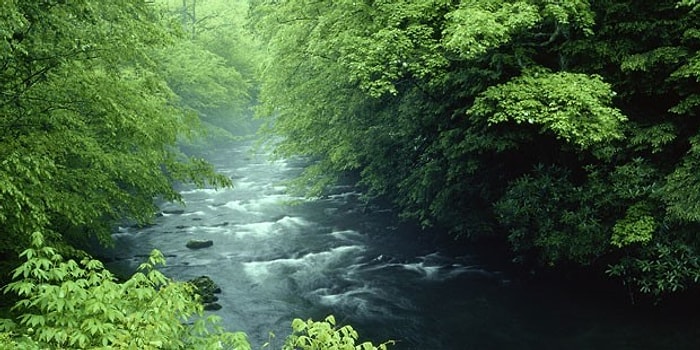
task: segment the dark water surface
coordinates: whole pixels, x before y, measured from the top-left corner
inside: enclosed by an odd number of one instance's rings
[[[251,154],[251,142],[238,142],[212,150],[207,156],[220,172],[234,179],[235,188],[221,190],[185,188],[182,192],[187,206],[165,204],[156,225],[144,229],[122,228],[114,234],[117,246],[111,253],[118,260],[112,268],[134,269],[153,248],[158,248],[170,258],[163,272],[179,280],[208,275],[224,289],[219,302],[224,308],[216,312],[228,330],[246,332],[255,350],[268,340],[269,331],[277,334],[276,349],[290,330],[291,320],[296,317],[321,319],[332,312],[340,322],[353,324],[363,338],[379,342],[390,338],[398,341],[398,349],[700,349],[700,325],[697,318],[652,315],[632,309],[619,300],[597,292],[573,291],[555,285],[517,281],[476,253],[434,242],[430,234],[422,233],[413,225],[399,223],[390,208],[363,207],[354,188],[338,186],[330,196],[317,199],[292,198],[281,183],[301,172],[302,163],[291,161],[270,162],[266,154]],[[186,241],[197,238],[214,240],[213,247],[198,250],[185,248]],[[298,200],[298,205],[289,205],[289,200]]]

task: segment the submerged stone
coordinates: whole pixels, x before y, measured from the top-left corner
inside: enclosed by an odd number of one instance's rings
[[[219,297],[213,294],[202,295],[202,303],[206,304],[216,302],[219,300]]]
[[[161,211],[163,212],[161,213],[166,214],[170,214],[179,215],[184,213],[186,211],[183,209],[166,209]]]
[[[210,247],[214,244],[212,240],[200,240],[192,239],[194,240],[190,240],[186,243],[186,247],[192,249],[200,249]]]
[[[212,279],[209,276],[204,275],[197,277],[190,280],[187,282],[191,283],[200,290],[209,291],[216,293],[220,293],[220,289]],[[215,292],[216,289],[219,292]]]
[[[204,310],[213,311],[218,310],[222,308],[221,304],[216,303],[219,298],[215,294],[221,293],[221,288],[208,276],[204,275],[187,281],[195,286],[196,292],[201,298],[200,300],[204,306]]]
[[[209,311],[216,311],[221,309],[222,307],[219,303],[213,302],[211,303],[207,303],[203,305],[204,310]]]

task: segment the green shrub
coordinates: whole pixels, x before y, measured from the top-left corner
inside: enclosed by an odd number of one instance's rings
[[[154,268],[165,263],[163,255],[155,249],[146,262],[140,265],[137,273],[123,283],[117,283],[115,278],[99,261],[86,258],[79,262],[64,259],[54,248],[46,246],[40,233],[32,235],[32,247],[20,253],[26,260],[13,274],[14,281],[5,287],[3,291],[16,294],[20,299],[12,309],[20,315],[14,320],[4,320],[0,323],[1,339],[16,348],[41,349],[75,348],[134,349],[251,349],[245,334],[224,332],[217,324],[220,320],[214,316],[204,318],[201,304],[197,302],[190,284],[171,280]]]
[[[70,259],[66,261],[54,248],[45,245],[43,234],[33,233],[31,248],[24,250],[20,256],[27,260],[13,272],[13,282],[4,287],[4,293],[13,293],[19,298],[12,310],[18,315],[15,319],[0,319],[0,349],[138,349],[224,349],[251,350],[246,334],[239,332],[226,332],[218,325],[220,318],[214,315],[204,318],[202,305],[198,301],[192,284],[183,282],[174,282],[155,269],[159,265],[164,265],[165,259],[159,251],[154,250],[133,276],[121,284],[99,261],[87,258],[79,262]],[[337,328],[334,316],[329,316],[321,322],[296,320],[292,322],[293,334],[286,339],[283,350],[386,350],[391,341],[376,346],[368,341],[355,346],[359,334],[349,325]]]
[[[388,345],[393,345],[395,341],[388,341],[377,346],[374,345],[370,342],[366,342],[356,345],[359,335],[349,324],[338,328],[334,317],[331,314],[322,321],[314,321],[310,319],[306,321],[297,318],[293,320],[292,324],[293,334],[288,337],[283,347],[283,350],[357,350],[386,350]]]

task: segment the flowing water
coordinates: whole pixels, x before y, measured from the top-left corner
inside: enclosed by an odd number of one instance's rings
[[[238,142],[212,150],[206,156],[220,172],[234,179],[235,188],[222,190],[182,188],[185,206],[167,204],[162,206],[163,215],[157,218],[156,225],[145,228],[121,228],[115,233],[116,247],[109,253],[117,261],[110,266],[116,269],[134,269],[152,249],[159,248],[168,258],[168,266],[161,269],[168,275],[182,280],[204,275],[210,276],[223,290],[219,302],[224,307],[215,313],[222,317],[227,330],[247,332],[255,350],[267,341],[270,331],[277,335],[272,347],[277,349],[290,330],[291,320],[295,317],[320,319],[333,313],[339,322],[353,324],[363,338],[379,342],[390,338],[398,341],[396,349],[700,349],[700,337],[697,319],[657,317],[635,312],[619,300],[607,301],[605,295],[578,293],[549,284],[517,281],[482,257],[466,248],[436,241],[413,225],[399,222],[390,208],[363,205],[356,190],[348,186],[338,186],[327,197],[312,199],[294,198],[287,194],[282,182],[301,172],[304,163],[296,161],[270,161],[266,154],[251,153],[251,142]],[[206,239],[215,242],[212,247],[192,251],[184,246],[189,239]]]

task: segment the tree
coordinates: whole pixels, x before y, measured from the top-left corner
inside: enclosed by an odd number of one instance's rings
[[[264,72],[259,115],[268,117],[270,133],[283,139],[275,146],[279,155],[301,154],[317,160],[299,182],[319,193],[344,171],[358,172],[369,196],[388,195],[401,207],[404,216],[448,227],[457,236],[491,237],[511,244],[515,259],[532,266],[559,266],[580,265],[616,276],[639,292],[661,295],[695,286],[700,279],[697,205],[700,191],[696,175],[699,126],[696,116],[699,107],[698,24],[700,10],[696,1],[643,2],[620,0],[597,1],[357,1],[253,1],[251,13],[259,35],[270,50]]]
[[[193,181],[200,184],[227,185],[230,181],[214,173],[212,167],[200,159],[185,157],[174,146],[177,138],[197,125],[197,118],[174,107],[174,95],[156,69],[149,56],[155,49],[165,47],[172,39],[150,5],[143,1],[125,0],[102,2],[82,0],[69,2],[55,1],[30,2],[20,1],[4,1],[1,7],[2,37],[0,88],[0,202],[1,250],[18,252],[27,247],[31,232],[42,231],[50,238],[63,237],[74,243],[93,235],[108,243],[113,223],[127,219],[142,223],[151,219],[155,210],[153,199],[177,200],[179,196],[172,186],[177,181]]]
[[[259,49],[246,28],[245,17],[247,10],[247,1],[202,0],[198,1],[164,1],[158,1],[166,17],[182,23],[181,37],[176,44],[156,54],[161,73],[167,80],[169,86],[179,96],[179,105],[199,115],[209,134],[207,138],[224,133],[244,134],[253,132],[250,115],[250,108],[255,97],[255,64]]]
[[[17,318],[0,320],[0,347],[35,349],[57,348],[200,349],[250,349],[244,334],[225,332],[216,325],[216,318],[202,319],[202,309],[191,285],[170,280],[155,269],[165,259],[156,250],[131,278],[121,283],[97,261],[70,245],[95,236],[107,244],[112,225],[123,221],[148,222],[155,212],[154,199],[179,200],[174,184],[181,181],[224,186],[231,183],[201,159],[187,157],[176,149],[178,138],[191,133],[200,126],[198,113],[236,107],[245,102],[248,81],[231,65],[242,57],[217,55],[190,41],[179,41],[177,28],[171,27],[152,3],[138,0],[96,1],[88,0],[31,2],[8,0],[0,3],[0,63],[3,69],[0,75],[0,247],[2,261],[17,252],[25,261],[14,270],[13,281],[2,289],[18,299],[13,310]]]
[[[166,262],[160,252],[154,251],[133,276],[122,283],[117,283],[115,278],[99,261],[86,258],[79,262],[64,259],[55,249],[45,245],[43,235],[36,233],[32,236],[32,246],[20,254],[27,260],[13,272],[16,281],[5,287],[5,293],[12,292],[20,297],[14,308],[19,313],[18,322],[3,320],[2,328],[8,341],[4,343],[31,349],[91,348],[144,349],[251,349],[244,334],[224,332],[217,324],[220,320],[213,316],[203,318],[203,307],[195,298],[194,286],[187,283],[173,282],[154,268]]]

